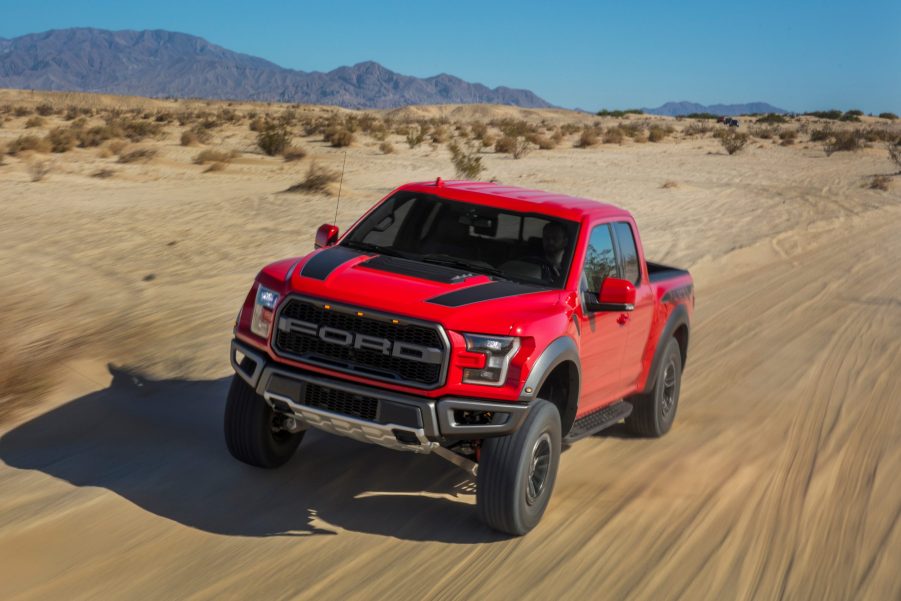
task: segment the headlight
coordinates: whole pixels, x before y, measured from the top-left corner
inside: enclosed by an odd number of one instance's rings
[[[277,293],[260,285],[257,291],[250,327],[251,332],[267,340],[271,329],[274,314],[274,309],[279,297]]]
[[[473,334],[463,334],[468,352],[483,354],[485,358],[485,365],[481,368],[463,368],[463,382],[468,383],[495,386],[500,386],[504,384],[510,362],[520,347],[520,341],[518,337],[500,336],[492,336]]]

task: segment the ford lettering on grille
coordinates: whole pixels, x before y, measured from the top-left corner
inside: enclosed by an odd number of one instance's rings
[[[449,343],[443,330],[439,325],[356,308],[342,306],[335,303],[290,295],[277,310],[276,326],[272,342],[274,352],[289,358],[371,378],[422,388],[434,388],[443,384],[447,368]]]
[[[285,332],[295,332],[317,337],[324,342],[335,344],[360,350],[368,350],[399,358],[440,365],[444,359],[441,349],[428,347],[399,341],[392,341],[388,339],[351,332],[332,327],[285,317],[280,317],[278,324],[279,330]]]

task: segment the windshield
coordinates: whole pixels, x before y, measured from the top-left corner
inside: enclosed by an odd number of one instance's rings
[[[562,288],[568,273],[578,232],[578,223],[537,214],[516,212],[446,199],[431,195],[403,192],[387,199],[354,228],[342,242],[345,246],[437,264],[525,283]]]

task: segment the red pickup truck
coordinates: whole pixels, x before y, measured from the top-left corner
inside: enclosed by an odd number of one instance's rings
[[[309,427],[402,451],[436,454],[471,472],[476,477],[478,514],[487,525],[502,532],[521,536],[538,524],[551,495],[563,446],[624,420],[626,429],[640,436],[656,437],[668,432],[674,420],[687,353],[694,296],[691,275],[683,270],[646,262],[634,219],[626,210],[595,201],[495,184],[439,180],[400,186],[367,212],[340,239],[336,225],[322,225],[317,232],[314,253],[269,264],[258,274],[237,317],[230,357],[235,371],[225,411],[225,440],[232,455],[248,465],[275,468],[291,458]]]

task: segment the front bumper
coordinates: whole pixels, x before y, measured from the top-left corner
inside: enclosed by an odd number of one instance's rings
[[[380,388],[358,384],[278,364],[257,350],[237,340],[232,340],[230,358],[233,369],[275,410],[292,416],[304,425],[342,436],[398,450],[420,453],[430,453],[443,444],[457,440],[476,439],[510,434],[520,427],[528,412],[528,403],[487,401],[472,398],[446,397],[435,399],[389,391]]]

